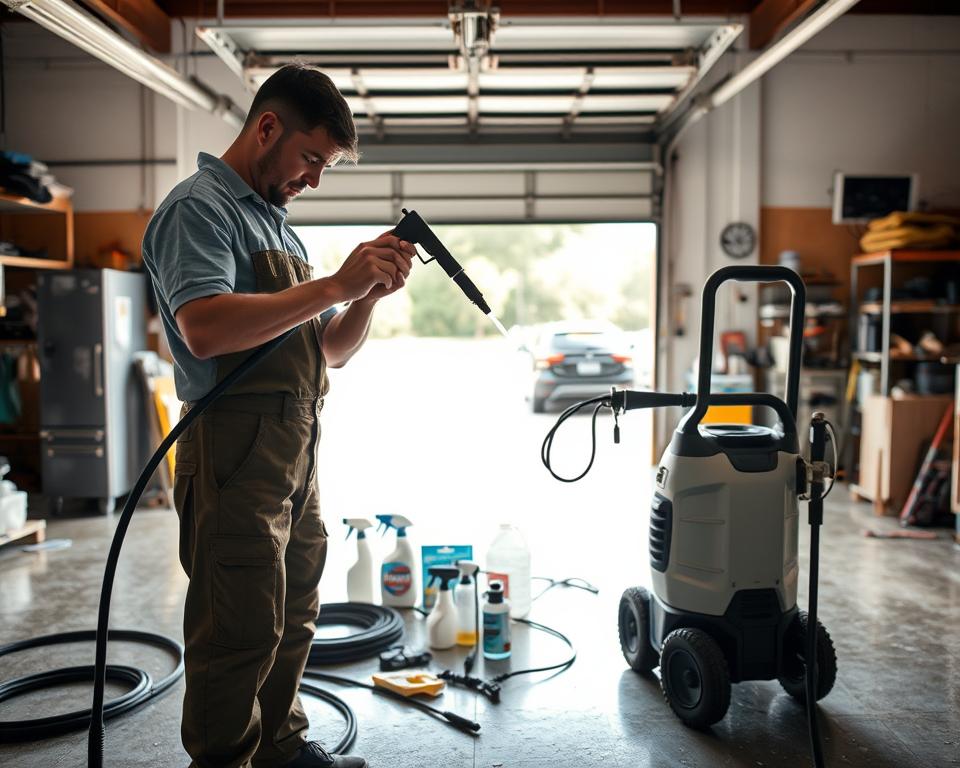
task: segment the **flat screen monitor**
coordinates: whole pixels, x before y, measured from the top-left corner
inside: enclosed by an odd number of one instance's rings
[[[885,216],[895,211],[912,211],[916,209],[917,201],[917,175],[859,175],[837,172],[834,178],[833,201],[833,224],[861,224],[873,219]]]

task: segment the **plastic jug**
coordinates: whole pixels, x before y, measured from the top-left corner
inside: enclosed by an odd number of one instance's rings
[[[488,584],[495,580],[502,581],[504,585],[504,592],[510,603],[510,615],[514,618],[522,618],[529,612],[531,603],[531,586],[530,553],[524,536],[516,526],[507,523],[501,525],[487,552],[486,565]]]

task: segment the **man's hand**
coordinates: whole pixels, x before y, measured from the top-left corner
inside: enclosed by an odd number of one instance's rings
[[[402,288],[412,266],[412,257],[417,254],[414,245],[395,237],[391,231],[381,235],[374,240],[357,246],[331,278],[340,288],[344,302],[366,299],[378,300]]]

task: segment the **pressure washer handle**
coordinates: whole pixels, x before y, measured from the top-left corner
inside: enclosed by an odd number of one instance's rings
[[[786,403],[795,423],[797,412],[803,324],[805,308],[805,286],[798,273],[786,267],[767,265],[724,267],[714,272],[705,283],[702,298],[697,401],[692,411],[688,412],[678,430],[685,434],[697,434],[697,429],[711,402],[711,381],[716,300],[717,289],[725,282],[732,280],[743,282],[785,282],[790,286],[792,294],[788,370],[786,389]]]
[[[689,393],[664,393],[649,391],[619,390],[613,388],[611,392],[611,407],[618,413],[634,409],[657,408],[673,406],[690,407],[696,402],[696,395]]]

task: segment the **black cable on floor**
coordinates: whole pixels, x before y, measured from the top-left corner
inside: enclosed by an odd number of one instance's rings
[[[346,752],[352,745],[357,737],[357,722],[355,714],[351,707],[344,700],[332,693],[301,679],[299,687],[300,693],[306,693],[322,700],[334,707],[343,716],[346,723],[345,731],[340,738],[329,751],[335,754]]]
[[[128,691],[106,703],[103,710],[103,718],[108,719],[130,712],[163,693],[184,674],[184,650],[181,644],[170,638],[152,633],[133,630],[110,630],[108,640],[113,641],[129,641],[154,646],[169,653],[176,661],[175,670],[157,682],[143,669],[120,665],[107,665],[106,679],[130,685]],[[44,739],[88,727],[91,721],[91,708],[57,715],[13,721],[0,721],[0,742],[20,742]],[[31,692],[78,682],[89,682],[94,679],[95,669],[91,664],[48,671],[0,682],[0,703]],[[47,635],[16,642],[0,647],[0,657],[21,651],[53,645],[96,640],[97,633],[93,629]]]
[[[373,657],[395,645],[404,635],[403,620],[397,611],[387,607],[363,603],[348,603],[328,603],[322,606],[316,623],[317,627],[347,625],[361,630],[345,637],[328,638],[316,637],[312,642],[308,663],[312,665],[326,665],[343,663]]]
[[[443,720],[460,730],[470,734],[476,734],[481,728],[480,724],[476,722],[450,711],[442,710],[417,699],[408,697],[386,688],[382,688],[365,682],[308,668],[303,672],[306,676],[342,685],[363,688],[379,695],[399,701]]]

